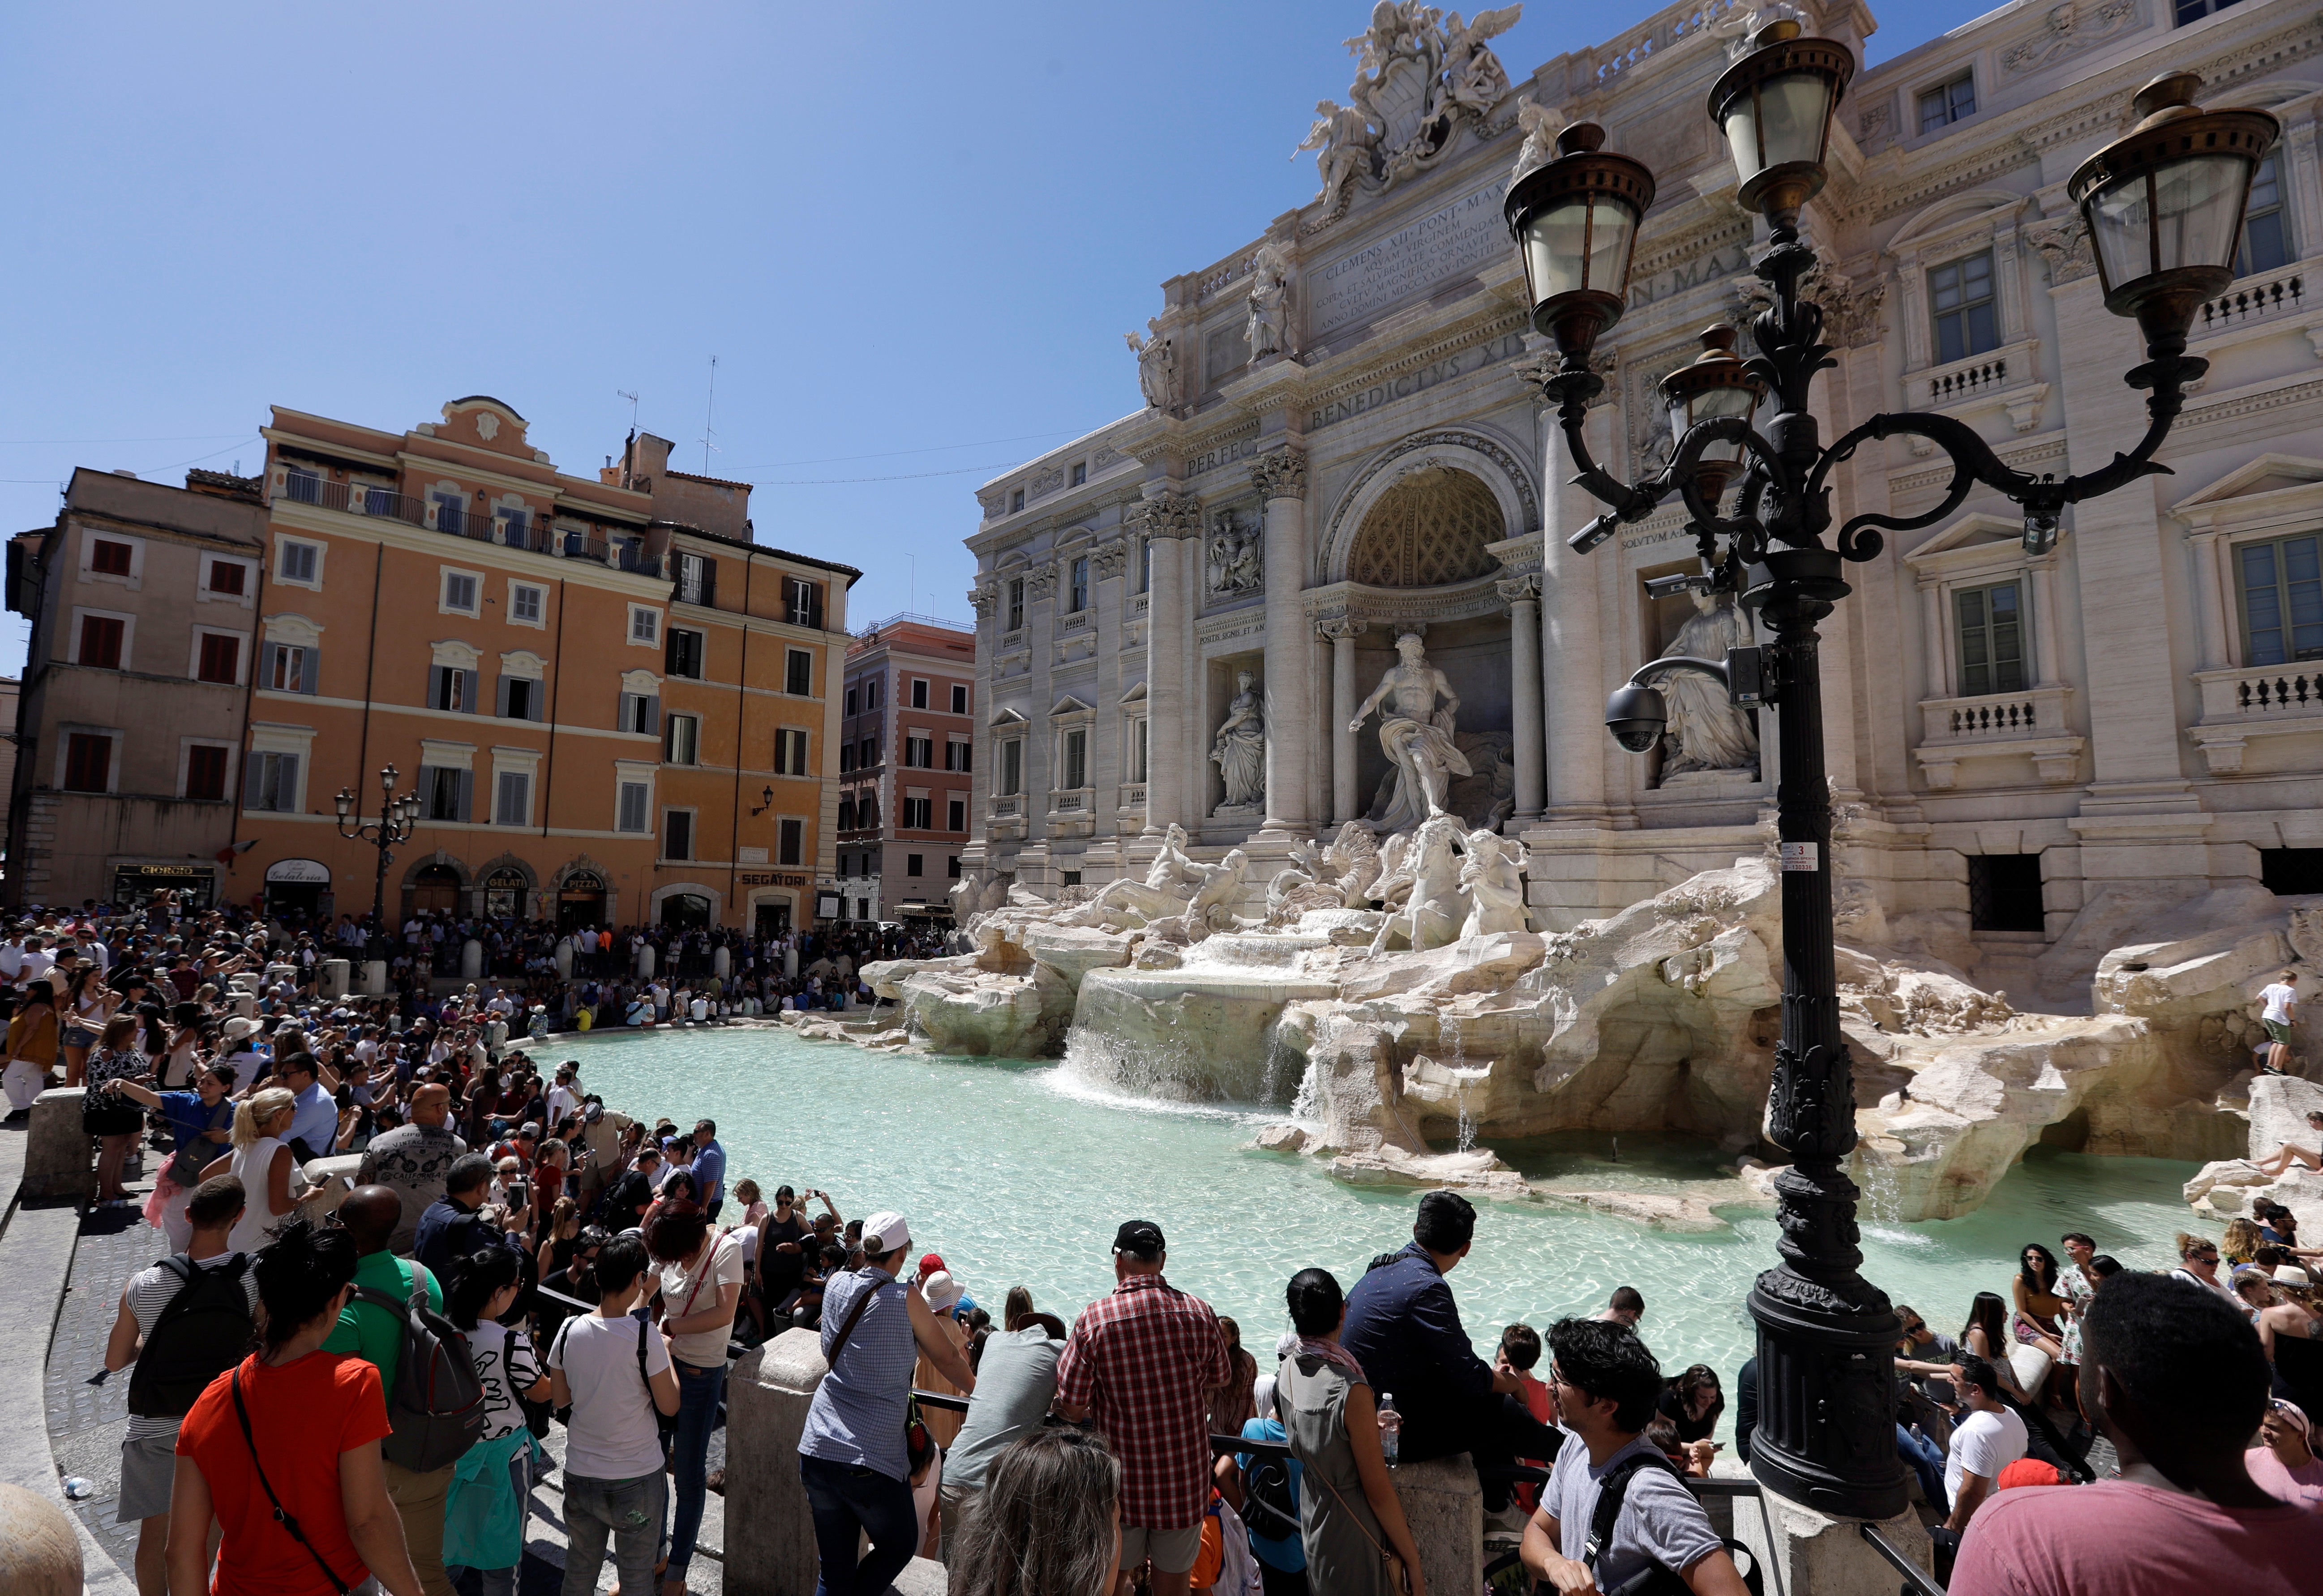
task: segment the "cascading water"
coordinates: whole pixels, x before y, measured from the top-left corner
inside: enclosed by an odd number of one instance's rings
[[[1321,1083],[1319,1065],[1309,1059],[1302,1073],[1290,1105],[1291,1119],[1302,1126],[1319,1126],[1322,1121],[1320,1106]]]

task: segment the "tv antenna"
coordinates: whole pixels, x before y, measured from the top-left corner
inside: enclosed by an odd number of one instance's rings
[[[617,389],[617,395],[629,400],[632,408],[632,418],[630,429],[633,436],[637,429],[638,401],[638,392]]]
[[[719,358],[712,355],[710,359],[708,395],[705,406],[704,436],[699,440],[704,447],[703,475],[709,475],[710,454],[717,449],[712,440],[715,436],[714,428],[711,424],[714,412],[715,374]]]

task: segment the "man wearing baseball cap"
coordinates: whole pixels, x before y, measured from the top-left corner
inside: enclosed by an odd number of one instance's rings
[[[914,1367],[922,1353],[959,1391],[972,1392],[976,1378],[917,1289],[896,1279],[908,1263],[909,1223],[898,1213],[880,1211],[863,1223],[863,1268],[833,1274],[825,1285],[820,1322],[822,1353],[831,1368],[815,1390],[799,1444],[801,1473],[813,1518],[821,1591],[884,1591],[910,1562],[921,1540],[904,1431]],[[868,1536],[871,1550],[858,1563],[858,1536]]]
[[[1151,1559],[1153,1596],[1184,1596],[1199,1548],[1201,1526],[1210,1488],[1208,1393],[1233,1378],[1234,1362],[1210,1305],[1171,1287],[1162,1277],[1167,1250],[1162,1230],[1150,1220],[1130,1220],[1121,1224],[1112,1246],[1117,1289],[1080,1315],[1059,1364],[1058,1408],[1076,1423],[1093,1418],[1122,1463],[1120,1569],[1125,1580]]]

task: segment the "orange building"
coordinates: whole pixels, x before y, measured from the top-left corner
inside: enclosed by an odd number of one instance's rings
[[[975,748],[975,635],[973,629],[933,618],[902,613],[864,628],[848,648],[840,761],[838,876],[844,913],[858,920],[946,918],[969,836]]]
[[[633,436],[620,463],[587,478],[563,473],[527,442],[525,419],[500,400],[476,395],[444,406],[441,421],[393,434],[277,408],[267,436],[268,555],[260,592],[261,637],[241,785],[237,857],[226,892],[280,908],[362,915],[372,906],[377,849],[341,835],[334,794],[351,788],[361,818],[377,817],[383,766],[420,804],[415,834],[396,850],[384,896],[391,918],[434,909],[614,926],[649,922],[800,928],[834,913],[834,758],[849,567],[754,544],[745,485],[670,471],[666,440]]]

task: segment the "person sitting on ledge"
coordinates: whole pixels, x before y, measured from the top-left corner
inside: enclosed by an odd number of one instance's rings
[[[2264,1160],[2255,1160],[2256,1166],[2263,1173],[2275,1177],[2282,1175],[2294,1164],[2314,1170],[2323,1170],[2323,1151],[2284,1142],[2276,1153]],[[2323,1109],[2309,1112],[2306,1117],[2309,1124],[2318,1135],[2318,1149],[2323,1149]]]
[[[1346,1325],[1341,1339],[1382,1400],[1392,1395],[1402,1416],[1400,1462],[1410,1463],[1468,1453],[1478,1466],[1487,1513],[1506,1514],[1510,1507],[1511,1481],[1501,1472],[1520,1456],[1554,1461],[1566,1436],[1533,1417],[1523,1403],[1521,1379],[1514,1370],[1499,1371],[1477,1356],[1464,1329],[1446,1277],[1470,1251],[1475,1223],[1474,1206],[1455,1192],[1438,1189],[1422,1197],[1411,1242],[1387,1264],[1369,1270],[1348,1294]]]

